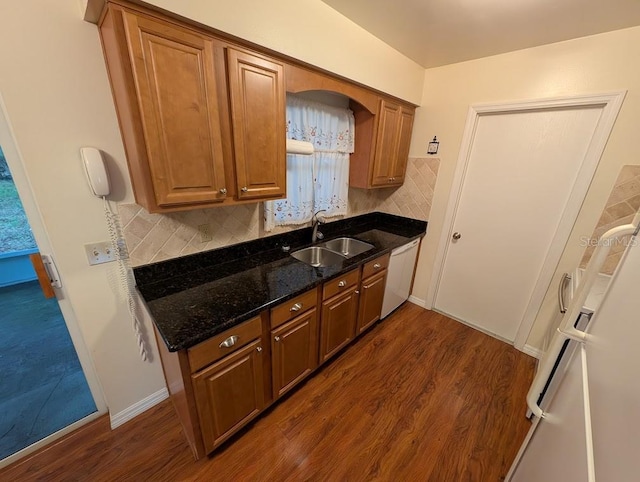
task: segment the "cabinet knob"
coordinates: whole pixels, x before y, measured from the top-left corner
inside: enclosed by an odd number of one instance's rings
[[[345,283],[347,282],[343,280],[338,283],[338,287],[343,288],[341,287],[345,287],[347,283]]]
[[[374,269],[378,269],[382,267],[381,266],[379,263],[375,263],[373,266]]]
[[[248,192],[248,188],[249,187],[245,186],[241,188],[241,191],[244,193]]]
[[[275,336],[274,339],[277,343],[278,342],[280,341],[280,337],[279,336]]]
[[[360,293],[359,289],[358,291],[357,289],[354,293],[357,295],[361,294]]]
[[[459,240],[461,238],[461,234],[459,232],[455,232],[452,236],[453,240]]]
[[[236,335],[232,335],[219,344],[220,349],[221,348],[229,348],[235,345],[239,339],[240,338]]]
[[[262,350],[262,347],[258,346],[256,349],[256,350],[258,353],[262,352],[263,348]]]
[[[303,306],[303,304],[301,303],[295,303],[290,309],[291,312],[296,312],[301,310]]]
[[[225,188],[221,188],[219,191],[220,194],[225,195],[227,194],[227,189]]]

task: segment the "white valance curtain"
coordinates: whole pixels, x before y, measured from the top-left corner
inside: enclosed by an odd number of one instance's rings
[[[265,202],[265,230],[269,231],[279,225],[294,225],[303,224],[310,221],[314,212],[321,209],[326,210],[325,216],[346,215],[349,177],[349,155],[354,149],[354,116],[350,110],[324,104],[288,94],[286,111],[287,115],[287,138],[313,143],[315,151],[313,155],[287,155],[287,199]]]

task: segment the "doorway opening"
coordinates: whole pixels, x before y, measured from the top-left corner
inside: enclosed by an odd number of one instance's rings
[[[29,256],[39,252],[5,157],[0,146],[0,329],[2,333],[0,339],[0,462],[45,438],[92,414],[98,410],[56,298],[45,298]]]

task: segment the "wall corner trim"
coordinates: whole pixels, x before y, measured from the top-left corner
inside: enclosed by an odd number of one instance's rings
[[[408,301],[423,308],[426,308],[426,301],[420,298],[410,295],[408,299]]]
[[[110,414],[110,424],[112,430],[132,419],[161,402],[169,397],[168,389],[165,387],[137,402],[125,409],[115,414]]]
[[[527,344],[523,347],[521,351],[524,353],[529,355],[539,360],[541,359],[544,354],[545,353],[541,350],[532,346]]]

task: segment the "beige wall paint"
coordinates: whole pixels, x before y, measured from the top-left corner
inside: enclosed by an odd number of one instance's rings
[[[299,59],[414,103],[420,105],[425,69],[400,53],[319,0],[241,0],[227,1],[187,0],[146,0],[149,3],[218,29]]]
[[[640,164],[636,146],[638,125],[640,121],[640,65],[637,60],[640,56],[640,27],[637,27],[427,70],[421,107],[417,113],[412,142],[411,156],[420,156],[425,152],[428,139],[435,135],[439,138],[441,163],[427,236],[422,249],[413,295],[425,300],[431,278],[436,250],[442,231],[443,223],[469,105],[481,103],[492,103],[570,95],[628,90],[626,98],[579,216],[573,230],[542,308],[529,337],[527,344],[539,348],[546,328],[555,311],[554,289],[562,273],[578,266],[584,249],[580,244],[580,237],[592,234],[622,165],[627,164]]]
[[[115,173],[113,198],[119,200],[128,197],[130,189],[122,177],[127,169],[96,26],[82,21],[77,1],[31,0],[27,2],[16,2],[4,9],[0,18],[0,88],[32,188],[51,242],[66,293],[93,361],[111,414],[116,414],[165,386],[157,355],[152,363],[141,362],[124,301],[118,289],[115,264],[88,266],[82,244],[109,239],[101,200],[90,195],[81,166],[79,147],[86,145],[100,147],[112,157],[111,173]]]

